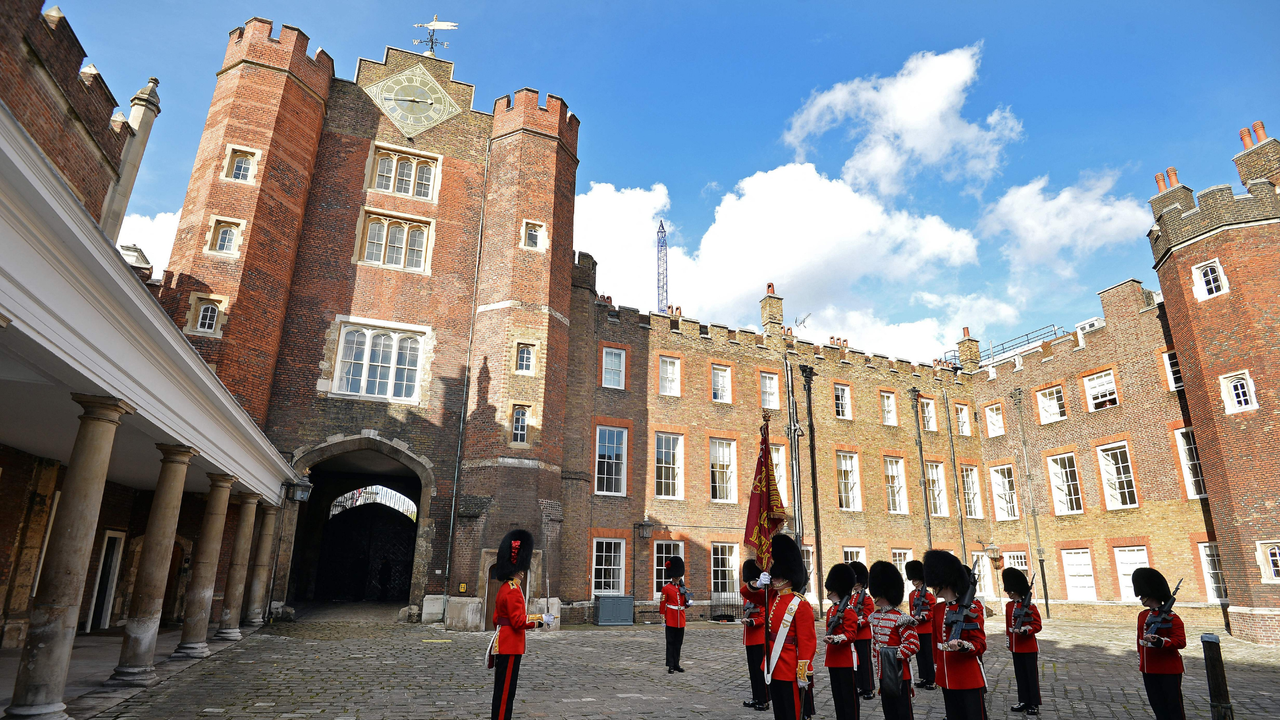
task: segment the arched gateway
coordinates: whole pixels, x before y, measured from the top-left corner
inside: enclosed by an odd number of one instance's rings
[[[386,439],[368,429],[359,435],[333,436],[320,445],[295,450],[293,467],[308,476],[314,487],[309,501],[300,505],[293,533],[287,596],[289,601],[331,600],[336,601],[383,600],[420,606],[425,595],[428,567],[431,559],[434,524],[430,517],[430,501],[436,490],[431,461],[412,452],[403,441]],[[333,503],[349,493],[377,485],[401,494],[415,504],[416,520],[384,504],[363,505],[335,513]]]

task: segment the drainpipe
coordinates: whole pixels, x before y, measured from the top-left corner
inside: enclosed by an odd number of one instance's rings
[[[928,549],[933,550],[928,490],[925,475],[925,468],[923,452],[920,410],[920,390],[914,386],[908,390],[911,399],[915,421],[916,438],[915,443],[917,447],[920,467],[920,484],[925,505],[923,515]]]
[[[953,478],[956,491],[956,497],[958,501],[957,510],[960,538],[960,548],[962,558],[968,558],[964,526],[966,508],[964,504],[964,496],[959,478],[952,420],[952,409],[947,392],[944,388],[943,393],[944,405],[947,416],[948,435],[953,472]]]
[[[1040,574],[1040,582],[1044,598],[1046,620],[1050,618],[1048,584],[1046,576],[1045,555],[1041,540],[1038,522],[1038,513],[1032,485],[1022,403],[1023,395],[1021,388],[1014,388],[1009,395],[1017,410],[1022,450],[1024,470],[1024,482],[1027,492],[1027,499],[1030,504],[1030,516],[1035,529],[1036,545]],[[1030,548],[1030,531],[1024,516],[1024,528],[1026,532],[1028,548]]]

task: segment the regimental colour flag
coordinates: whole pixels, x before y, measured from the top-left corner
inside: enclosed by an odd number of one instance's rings
[[[785,523],[786,515],[777,486],[770,449],[768,420],[766,419],[761,429],[761,440],[747,517],[744,541],[745,546],[756,549],[757,563],[763,568],[768,568],[771,562],[772,540],[774,533]]]

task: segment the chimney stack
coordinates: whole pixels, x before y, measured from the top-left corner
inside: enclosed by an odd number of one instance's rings
[[[1253,137],[1249,128],[1243,128],[1238,132],[1243,143],[1244,150],[1250,150],[1254,145]]]
[[[1261,143],[1268,139],[1263,122],[1260,120],[1255,122],[1251,125],[1257,137],[1257,142]]]
[[[1164,193],[1168,188],[1165,176],[1163,173],[1157,173],[1155,176],[1156,183],[1158,188],[1158,193]]]

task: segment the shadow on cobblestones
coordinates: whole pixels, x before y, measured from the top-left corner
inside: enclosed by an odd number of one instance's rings
[[[272,625],[226,651],[103,713],[99,718],[126,720],[209,718],[317,720],[452,718],[488,718],[492,676],[482,663],[488,635],[446,632],[434,626],[316,621]],[[764,718],[772,715],[744,710],[740,702],[749,693],[739,629],[698,623],[690,626],[685,643],[685,674],[668,675],[663,666],[661,628],[654,626],[620,630],[571,630],[530,634],[516,705],[517,718]],[[1137,670],[1131,628],[1059,622],[1042,634],[1042,683],[1045,718],[1150,718]],[[1226,637],[1222,644],[1237,718],[1280,718],[1280,648],[1261,648]],[[986,658],[992,718],[1012,717],[1012,669],[1000,638],[996,636]],[[1187,654],[1187,718],[1210,718],[1199,643],[1194,641]],[[916,718],[943,718],[941,693],[921,691],[915,702]],[[819,669],[817,697],[818,717],[834,717],[824,670]],[[878,702],[863,705],[863,718],[883,717]]]

